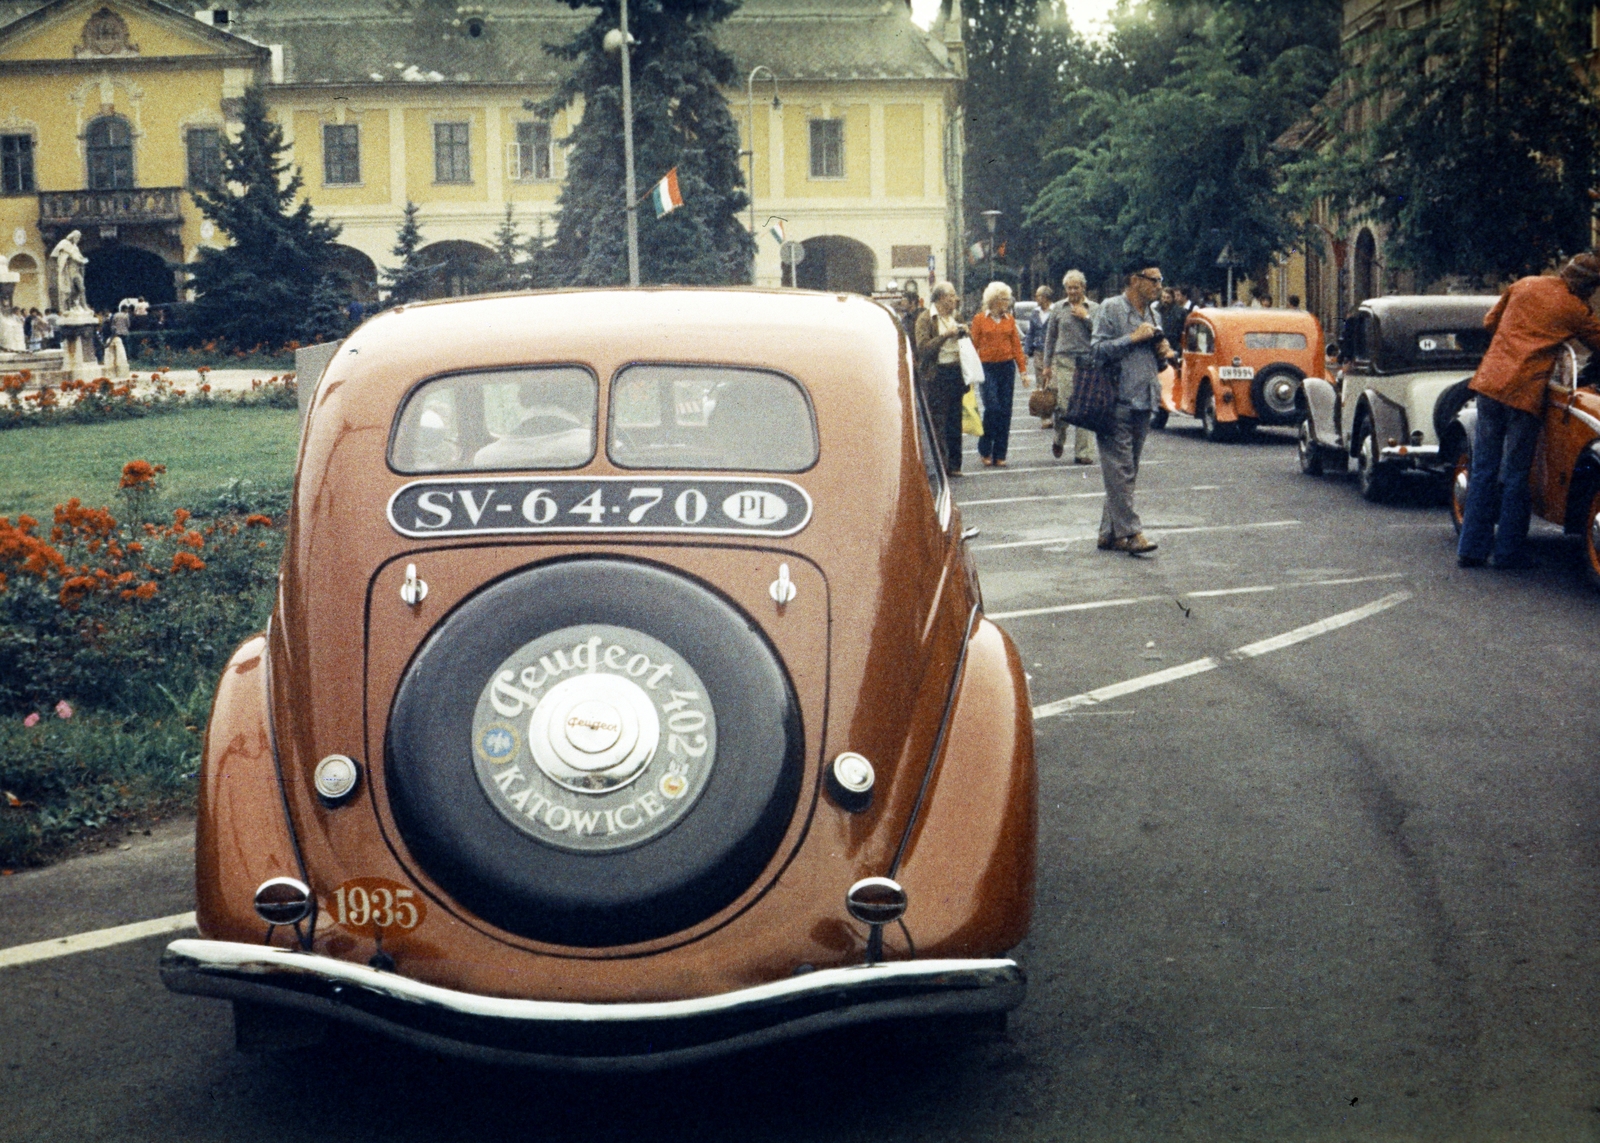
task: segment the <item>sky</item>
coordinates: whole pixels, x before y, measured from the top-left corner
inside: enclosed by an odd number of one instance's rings
[[[1093,34],[1111,11],[1115,8],[1116,0],[1067,0],[1067,7],[1071,23],[1077,31]],[[940,0],[913,0],[914,15],[918,23],[927,26],[937,14]]]

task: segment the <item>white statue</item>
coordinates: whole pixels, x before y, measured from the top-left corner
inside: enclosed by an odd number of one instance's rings
[[[59,312],[64,314],[76,310],[87,310],[84,282],[84,267],[87,263],[87,259],[78,248],[77,243],[82,231],[74,230],[56,244],[50,255],[56,266]]]

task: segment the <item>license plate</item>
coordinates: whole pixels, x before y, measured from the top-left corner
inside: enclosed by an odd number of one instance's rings
[[[1223,380],[1251,380],[1254,376],[1254,371],[1252,367],[1235,366],[1219,367],[1219,377]]]

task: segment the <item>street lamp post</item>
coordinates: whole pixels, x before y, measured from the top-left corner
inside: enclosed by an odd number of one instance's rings
[[[755,272],[757,236],[754,205],[754,113],[753,86],[759,74],[764,73],[772,80],[773,90],[772,109],[781,110],[776,76],[766,65],[758,65],[750,71],[747,83],[747,111],[748,149],[743,153],[749,157],[748,199],[749,203],[749,226],[752,239],[751,262],[751,285],[755,284]]]
[[[982,211],[980,215],[984,218],[989,234],[989,279],[992,283],[995,279],[995,240],[998,220],[1002,212],[996,209]]]
[[[638,249],[637,206],[633,138],[633,118],[631,104],[631,37],[629,33],[627,0],[620,0],[619,28],[606,32],[603,42],[606,51],[620,51],[622,91],[622,109],[624,133],[626,221],[629,285],[636,288],[640,283]]]

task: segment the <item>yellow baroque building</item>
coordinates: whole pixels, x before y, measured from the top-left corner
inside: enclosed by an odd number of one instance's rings
[[[537,112],[568,66],[542,49],[567,38],[593,16],[554,0],[459,3],[454,0],[237,0],[237,7],[180,8],[153,0],[55,0],[43,4],[0,1],[0,263],[20,275],[16,304],[44,309],[53,303],[47,256],[60,237],[79,230],[91,305],[104,309],[131,295],[158,302],[181,296],[185,266],[206,246],[227,242],[198,212],[189,192],[216,176],[220,137],[236,128],[236,103],[250,82],[264,83],[315,212],[341,225],[342,268],[356,297],[374,299],[408,200],[419,204],[424,240],[445,267],[441,290],[466,289],[510,203],[522,234],[551,233],[565,169],[562,141],[582,112],[576,105],[546,119]],[[751,153],[758,282],[871,292],[900,277],[959,276],[964,234],[960,208],[962,51],[960,0],[945,0],[941,17],[928,32],[912,23],[906,0],[747,0],[717,34],[746,81],[725,93]],[[802,255],[790,275],[769,227],[778,219]],[[639,171],[640,193],[666,172]]]

